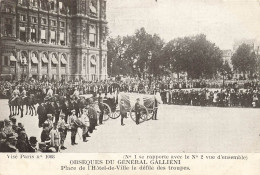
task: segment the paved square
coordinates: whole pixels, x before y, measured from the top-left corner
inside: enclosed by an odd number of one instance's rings
[[[187,153],[208,152],[235,153],[239,152],[244,153],[260,153],[260,109],[244,108],[228,108],[206,107],[180,106],[166,105],[161,105],[158,112],[158,121],[153,120],[137,125],[129,118],[125,119],[125,126],[120,126],[120,118],[115,120],[110,119],[102,125],[98,126],[86,143],[83,143],[81,138],[77,134],[77,142],[80,143],[76,146],[70,146],[70,132],[68,133],[65,145],[68,149],[61,152],[74,153],[117,153],[126,152],[135,153],[139,152],[148,153],[159,153],[183,152]],[[21,119],[17,116],[18,122],[24,123],[28,137],[36,136],[40,142],[41,129],[38,128],[38,116],[26,116]],[[0,120],[7,118],[9,114],[9,109],[7,100],[0,100]],[[81,136],[81,131],[79,128],[79,133]]]

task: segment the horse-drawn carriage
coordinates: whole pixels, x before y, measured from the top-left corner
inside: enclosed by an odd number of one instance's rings
[[[102,105],[103,115],[103,121],[107,121],[109,118],[113,119],[117,119],[120,115],[120,102],[123,101],[125,105],[127,111],[133,121],[136,121],[135,110],[135,103],[137,98],[141,99],[140,100],[141,114],[140,119],[140,123],[148,120],[152,119],[153,116],[156,109],[156,100],[158,101],[154,95],[145,94],[131,93],[124,93],[122,92],[118,94],[115,94],[115,96],[103,96],[104,101],[99,104],[97,100],[94,103],[94,107],[96,112],[99,113],[101,112],[100,108],[100,104]],[[80,96],[85,98],[85,99],[93,97],[90,95],[82,95]]]

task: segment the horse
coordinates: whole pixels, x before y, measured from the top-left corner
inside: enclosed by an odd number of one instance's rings
[[[16,97],[14,98],[10,98],[8,104],[9,102],[10,116],[10,117],[15,115],[19,115],[19,111],[21,111],[21,119],[23,116],[22,111],[23,113],[23,108],[21,107],[22,105],[22,101],[23,101],[21,97]]]
[[[28,108],[29,110],[29,115],[33,116],[34,113],[36,116],[36,112],[35,105],[37,104],[37,100],[35,98],[34,94],[30,94],[30,95],[24,98],[23,103],[25,106],[26,104],[26,116],[28,113]]]

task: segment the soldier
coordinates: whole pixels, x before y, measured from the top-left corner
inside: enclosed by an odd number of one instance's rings
[[[52,130],[50,131],[51,143],[51,147],[54,147],[56,150],[56,152],[59,152],[60,142],[60,134],[57,128],[57,124],[56,122],[53,126]]]
[[[11,101],[15,100],[18,96],[19,98],[20,92],[18,89],[18,86],[16,86],[14,91],[13,92],[11,97]]]
[[[47,120],[44,122],[48,124],[48,128],[50,132],[51,131],[53,127],[53,118],[52,114],[47,114]]]
[[[70,111],[73,113],[69,116],[68,121],[69,126],[70,124],[71,132],[71,145],[77,145],[76,141],[75,143],[76,137],[76,135],[78,131],[78,127],[76,123],[77,118],[78,119],[76,115],[76,111],[74,109]]]
[[[22,91],[20,97],[21,95],[22,99],[25,99],[27,97],[27,93],[24,87],[22,87]]]
[[[139,125],[139,123],[141,112],[140,99],[138,98],[136,99],[135,108],[136,121],[136,125]]]
[[[83,109],[83,114],[81,116],[81,120],[83,124],[82,133],[83,142],[87,142],[86,137],[87,139],[88,133],[88,129],[90,125],[90,121],[89,119],[88,112],[89,106],[85,106],[87,107]]]
[[[69,126],[68,125],[65,121],[65,116],[64,114],[60,114],[59,120],[57,126],[58,130],[60,133],[60,145],[62,146],[59,148],[63,150],[68,148],[64,147],[64,142],[66,138],[67,134],[67,130]]]

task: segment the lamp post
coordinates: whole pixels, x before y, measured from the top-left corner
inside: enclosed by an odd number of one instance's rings
[[[22,57],[21,61],[21,65],[23,69],[22,76],[22,82],[24,82],[24,78],[25,74],[24,75],[24,70],[27,65],[27,59],[24,57]]]

